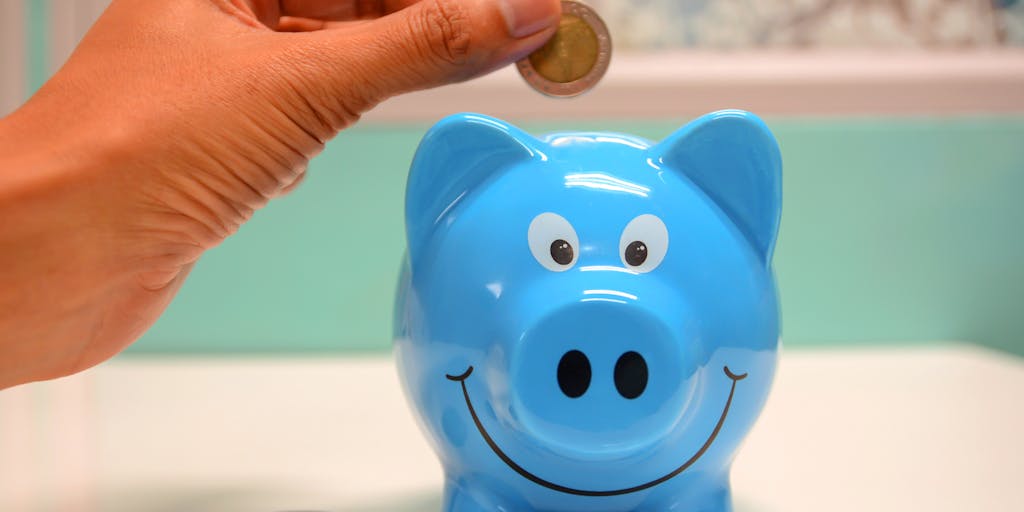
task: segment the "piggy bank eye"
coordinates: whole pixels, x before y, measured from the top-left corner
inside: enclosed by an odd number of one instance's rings
[[[548,212],[539,215],[533,219],[528,230],[528,241],[531,252],[536,260],[547,269],[558,272],[570,269],[574,264],[578,255],[578,238],[571,224],[564,218],[556,214]]]
[[[637,272],[645,273],[654,270],[662,261],[667,251],[669,241],[667,228],[659,217],[649,214],[644,214],[635,218],[626,226],[620,239],[620,256],[625,266]]]

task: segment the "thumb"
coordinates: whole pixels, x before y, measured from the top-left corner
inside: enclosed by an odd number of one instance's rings
[[[561,10],[559,0],[423,0],[374,21],[311,33],[311,36],[323,38],[316,53],[331,87],[335,93],[350,96],[360,112],[393,95],[466,80],[491,71],[523,57],[546,42],[556,30]]]

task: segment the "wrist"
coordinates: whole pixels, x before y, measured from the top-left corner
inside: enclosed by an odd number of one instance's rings
[[[0,387],[67,374],[76,366],[80,351],[102,322],[104,305],[115,284],[124,279],[121,268],[114,263],[110,249],[113,240],[108,195],[96,184],[102,181],[102,145],[90,150],[63,137],[62,130],[49,129],[45,120],[28,115],[24,110],[0,121],[0,248],[0,292]]]

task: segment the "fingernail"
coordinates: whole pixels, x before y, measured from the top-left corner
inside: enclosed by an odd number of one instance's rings
[[[561,4],[552,0],[500,0],[500,6],[510,34],[513,38],[521,38],[533,34],[554,24],[559,14],[557,7]]]

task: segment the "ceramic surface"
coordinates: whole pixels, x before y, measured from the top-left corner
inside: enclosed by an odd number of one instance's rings
[[[743,111],[720,111],[695,120],[659,143],[614,133],[559,133],[536,138],[498,119],[465,113],[441,120],[423,139],[411,167],[406,200],[408,252],[397,295],[395,352],[404,389],[446,472],[445,511],[541,510],[574,511],[674,510],[731,511],[728,471],[737,448],[761,411],[773,379],[779,342],[779,313],[771,259],[780,219],[781,165],[777,142],[761,119]]]

